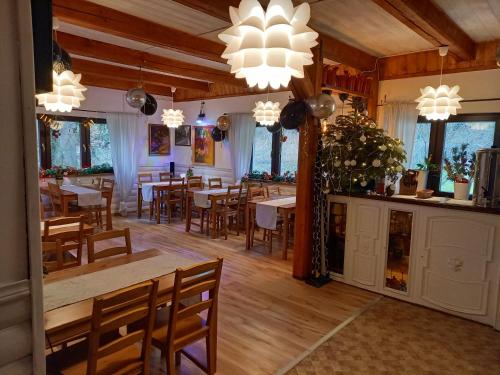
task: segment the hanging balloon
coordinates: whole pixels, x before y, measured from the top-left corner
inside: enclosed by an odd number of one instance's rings
[[[131,89],[127,91],[126,98],[128,105],[134,108],[139,108],[143,106],[145,104],[146,100],[146,94],[143,88],[137,87]]]
[[[224,140],[227,133],[221,130],[217,127],[214,127],[211,132],[211,135],[214,141],[216,142],[220,142]]]
[[[223,131],[227,131],[230,127],[231,126],[231,122],[230,117],[226,114],[224,114],[218,118],[216,123],[217,127],[218,128]]]
[[[275,122],[274,124],[270,126],[266,126],[267,130],[271,133],[275,133],[281,130],[282,127],[280,123],[279,122]]]
[[[153,96],[147,93],[146,94],[146,101],[144,105],[140,108],[140,111],[146,115],[149,116],[153,115],[156,112],[157,108],[157,102]]]
[[[335,108],[335,102],[332,96],[325,93],[323,93],[306,99],[307,104],[313,116],[317,118],[327,118],[334,112]]]
[[[304,101],[300,101],[290,100],[288,104],[283,108],[280,114],[279,122],[282,127],[286,129],[296,129],[304,123],[306,118],[306,114],[309,109]]]

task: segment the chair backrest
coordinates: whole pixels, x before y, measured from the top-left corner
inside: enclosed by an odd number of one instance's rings
[[[187,185],[188,189],[195,188],[197,188],[202,189],[203,187],[202,176],[192,176],[187,178]]]
[[[97,187],[101,187],[102,181],[102,177],[93,177],[91,183],[91,185]]]
[[[62,197],[61,199],[62,192],[59,185],[52,183],[48,183],[49,194],[53,211],[60,213],[62,212]]]
[[[122,254],[131,254],[132,252],[129,227],[121,230],[115,230],[107,231],[88,236],[87,238],[88,260],[89,263],[93,263],[95,260],[103,258],[117,255]],[[124,246],[115,246],[103,249],[96,251],[95,244],[96,242],[108,240],[117,238],[123,238],[125,242]]]
[[[160,171],[159,176],[160,181],[169,181],[171,177],[173,177],[171,173],[169,172],[161,172]]]
[[[223,187],[222,184],[222,179],[220,178],[209,178],[208,181],[209,189],[219,189]]]
[[[43,264],[46,268],[48,272],[51,272],[59,270],[64,269],[64,252],[59,239],[57,239],[53,242],[42,242],[42,254]]]
[[[266,197],[269,197],[279,195],[277,196],[281,195],[280,188],[278,185],[271,185],[265,187]]]
[[[266,197],[266,193],[264,188],[260,187],[260,188],[253,187],[249,187],[247,190],[247,199],[250,200],[257,198],[264,198]]]
[[[142,183],[153,182],[153,178],[152,173],[139,173],[138,176],[138,183],[139,185]]]
[[[126,369],[130,372],[148,374],[152,332],[155,318],[157,293],[158,289],[158,279],[141,283],[94,299],[91,323],[91,331],[89,337],[89,345],[87,367],[87,375],[95,375],[97,371],[97,364],[99,359],[141,342],[142,346],[141,354],[137,359],[126,363]],[[136,329],[127,331],[125,335],[111,341],[106,340],[101,344],[101,336],[109,332],[115,331],[121,327],[133,325]]]
[[[187,268],[178,268],[176,271],[174,285],[172,302],[169,319],[169,327],[167,333],[167,346],[169,346],[175,351],[208,335],[211,329],[216,329],[218,294],[223,260],[219,258],[216,260],[203,263]],[[183,320],[199,314],[207,310],[207,315],[206,324],[194,332],[191,331],[184,335],[176,329],[177,325]],[[182,305],[181,300],[202,294],[204,292],[208,292],[208,299],[186,306]]]
[[[102,178],[100,183],[99,188],[104,190],[104,189],[112,191],[114,190],[115,182],[113,179],[106,178]]]
[[[241,199],[242,187],[241,185],[229,185],[227,188],[227,192],[224,203],[226,208],[230,207],[239,209]]]
[[[172,178],[171,177],[169,186],[174,186],[174,189],[171,188],[169,192],[168,199],[173,198],[177,198],[182,199],[184,195],[185,186],[184,182],[184,178]]]
[[[44,223],[44,229],[42,239],[43,241],[48,242],[59,240],[61,241],[62,251],[64,252],[75,249],[77,250],[77,265],[81,264],[82,250],[84,235],[84,216],[82,215],[77,217],[65,217],[46,220]],[[73,266],[76,264],[64,264],[64,269],[67,266]]]

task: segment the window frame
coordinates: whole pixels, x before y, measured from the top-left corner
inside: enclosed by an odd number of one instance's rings
[[[51,129],[39,118],[44,115],[58,121],[66,121],[79,123],[80,131],[80,166],[77,168],[82,168],[85,166],[91,166],[90,128],[83,125],[83,121],[90,120],[97,124],[107,124],[106,120],[103,118],[83,117],[77,116],[57,116],[46,114],[37,114],[36,118],[38,123],[40,156],[40,167],[43,169],[48,169],[52,168],[51,137]]]
[[[431,123],[431,128],[430,132],[428,156],[432,154],[433,157],[432,162],[440,166],[442,166],[445,136],[445,127],[448,122],[463,122],[486,121],[495,121],[495,130],[493,144],[500,148],[500,113],[468,113],[466,114],[452,115],[446,120],[428,120],[422,116],[418,117],[417,123]],[[439,196],[446,196],[450,197],[454,194],[451,193],[440,191],[440,178],[442,171],[441,169],[434,171],[429,171],[427,188],[434,190],[434,195]]]
[[[282,127],[280,130],[272,134],[272,139],[271,146],[272,144],[271,155],[271,171],[268,171],[272,174],[281,175],[281,159],[282,145],[281,138],[283,134]],[[252,154],[250,166],[250,172],[253,172],[253,145],[254,139],[252,145]],[[256,123],[256,127],[266,127],[257,123]],[[298,149],[297,151],[297,159],[298,157]],[[298,169],[298,163],[297,166]]]

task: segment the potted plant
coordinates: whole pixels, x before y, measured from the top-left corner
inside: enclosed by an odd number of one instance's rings
[[[467,150],[468,144],[463,143],[460,147],[453,147],[451,153],[451,160],[445,157],[444,164],[444,168],[447,174],[447,178],[454,183],[454,198],[460,200],[467,200],[469,195],[470,181],[474,174],[476,157],[474,153],[468,154]]]
[[[194,175],[193,170],[191,167],[187,169],[186,173],[186,177],[192,177]]]
[[[64,173],[65,173],[63,168],[55,168],[55,180],[57,184],[57,185],[61,186],[63,184],[64,178]]]
[[[432,153],[428,157],[424,158],[423,162],[417,164],[418,175],[417,176],[417,187],[416,191],[426,190],[429,172],[430,171],[434,171],[439,169],[438,165],[432,162]]]

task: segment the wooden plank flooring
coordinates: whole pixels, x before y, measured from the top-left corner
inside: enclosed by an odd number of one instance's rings
[[[139,220],[132,216],[128,218],[115,217],[113,222],[117,228],[130,227],[134,251],[156,248],[168,253],[175,252],[191,258],[203,260],[218,256],[224,258],[219,307],[218,352],[217,375],[272,374],[299,355],[332,329],[377,298],[375,294],[340,283],[333,282],[321,288],[315,288],[291,277],[292,256],[284,262],[278,249],[270,257],[265,246],[249,251],[245,250],[244,235],[230,235],[228,241],[221,239],[211,240],[205,235],[201,235],[197,226],[192,233],[185,233],[183,223],[154,225],[147,220]],[[199,370],[184,357],[178,374],[202,374]],[[165,365],[159,357],[159,352],[155,350],[152,374],[166,374]]]

